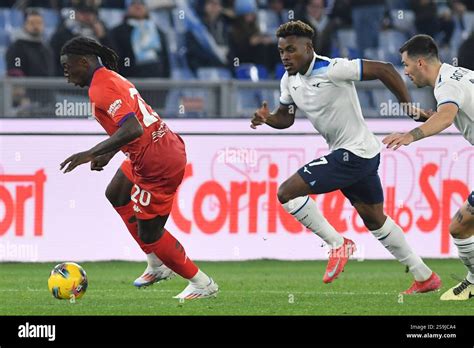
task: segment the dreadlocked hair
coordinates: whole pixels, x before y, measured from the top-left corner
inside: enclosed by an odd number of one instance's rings
[[[99,57],[105,67],[111,70],[118,71],[118,57],[117,53],[113,50],[103,45],[97,41],[93,39],[85,37],[79,36],[66,42],[63,46],[61,50],[61,55],[65,55],[70,54],[83,56],[88,55],[94,55]]]

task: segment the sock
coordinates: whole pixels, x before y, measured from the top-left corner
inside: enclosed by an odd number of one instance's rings
[[[197,275],[199,269],[187,256],[183,246],[165,229],[163,234],[159,240],[150,244],[145,244],[149,251],[150,250],[169,268],[184,278],[190,279]]]
[[[285,210],[292,215],[301,223],[325,241],[330,248],[333,249],[338,248],[343,245],[344,239],[329,223],[324,216],[320,213],[314,200],[307,196],[302,197],[298,197],[283,204],[282,205]]]
[[[147,256],[148,266],[152,268],[156,268],[164,264],[163,263],[153,252],[150,253],[145,256]]]
[[[371,231],[371,232],[382,244],[398,261],[407,266],[417,282],[425,281],[432,275],[432,271],[417,254],[416,255],[406,241],[403,230],[388,216],[384,224],[380,229]]]
[[[458,253],[459,257],[464,264],[468,269],[468,274],[466,278],[470,283],[474,283],[474,236],[470,236],[469,238],[465,239],[461,239],[453,238],[454,242],[458,249]]]
[[[200,270],[198,270],[197,274],[192,278],[188,280],[190,280],[190,282],[203,287],[209,284],[211,280],[210,281],[210,277]]]

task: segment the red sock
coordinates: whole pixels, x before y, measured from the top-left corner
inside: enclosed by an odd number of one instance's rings
[[[139,245],[142,250],[147,254],[151,253],[153,252],[146,244],[142,242],[138,235],[138,226],[136,218],[134,214],[133,207],[134,202],[130,201],[127,205],[119,207],[113,207],[121,217],[130,233],[135,240]]]
[[[158,241],[146,245],[165,265],[176,273],[187,279],[190,279],[196,275],[198,271],[198,267],[187,256],[183,246],[164,228],[164,233]]]

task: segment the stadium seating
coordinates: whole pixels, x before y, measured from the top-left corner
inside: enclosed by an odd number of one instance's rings
[[[45,35],[47,39],[48,40],[49,40],[55,31],[59,23],[60,15],[56,10],[42,8],[40,12],[43,17],[45,30]]]
[[[150,16],[159,28],[165,32],[171,31],[174,27],[171,18],[171,13],[167,10],[160,10],[158,11],[154,11],[150,12]]]
[[[465,13],[463,18],[466,32],[471,33],[474,29],[474,11],[470,11],[472,12],[467,12]]]
[[[208,99],[207,91],[196,88],[171,88],[166,98],[165,110],[164,111],[165,115],[172,115],[180,117],[202,117],[206,116],[206,102]],[[195,78],[190,69],[173,69],[171,78],[174,80],[194,80]]]
[[[4,76],[6,73],[6,60],[4,59],[6,50],[6,47],[2,46],[0,46],[0,76]]]
[[[269,75],[267,69],[263,66],[250,63],[245,63],[235,68],[236,79],[245,80],[250,80],[255,82],[263,79],[267,79]]]
[[[357,48],[357,43],[355,30],[351,29],[340,29],[337,33],[337,38],[339,50],[339,55],[342,57],[347,57],[352,59],[360,56],[360,52]]]
[[[394,28],[400,31],[405,32],[411,35],[415,33],[415,24],[414,26],[415,19],[415,15],[412,10],[402,9],[394,9],[390,11],[390,14]]]
[[[282,63],[278,63],[276,66],[275,71],[275,79],[281,79],[283,75],[284,75],[286,71],[283,64]]]
[[[395,65],[400,65],[401,63],[399,49],[404,43],[408,38],[402,33],[396,30],[386,30],[379,33],[379,59],[389,62]]]
[[[197,69],[197,77],[199,80],[214,81],[224,80],[228,80],[232,78],[232,76],[229,70],[224,68],[211,68],[203,67]]]
[[[124,11],[120,9],[110,9],[102,8],[100,9],[99,10],[99,17],[105,25],[109,30],[121,24],[123,20],[124,15]]]
[[[260,32],[264,34],[270,35],[274,37],[276,31],[280,24],[281,24],[277,14],[273,11],[265,9],[260,9],[257,13],[257,20],[259,27]],[[284,19],[287,15],[287,11],[282,11],[283,17]]]

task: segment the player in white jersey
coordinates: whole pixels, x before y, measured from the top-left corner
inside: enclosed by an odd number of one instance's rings
[[[405,134],[391,134],[382,141],[390,148],[396,149],[403,145],[408,145],[413,142],[439,133],[454,123],[457,128],[470,144],[474,145],[474,72],[465,68],[453,66],[440,61],[438,54],[438,48],[433,39],[427,35],[416,35],[409,40],[401,47],[402,61],[405,68],[405,73],[417,87],[430,86],[434,88],[434,93],[437,103],[437,111],[422,125]],[[452,219],[449,229],[459,253],[459,257],[468,269],[468,274],[464,280],[443,294],[440,300],[466,300],[474,296],[474,192],[472,192],[461,208]]]
[[[280,107],[271,114],[266,104],[256,111],[252,120],[252,128],[264,124],[279,129],[289,128],[294,122],[296,108],[303,111],[316,129],[328,143],[331,153],[312,161],[301,168],[279,187],[278,198],[284,209],[291,214],[306,227],[323,239],[330,248],[329,259],[323,282],[330,283],[341,273],[349,257],[355,250],[354,242],[340,235],[318,210],[315,202],[307,195],[326,193],[340,189],[359,213],[365,225],[391,254],[410,269],[415,279],[413,285],[403,293],[410,294],[437,290],[442,285],[439,277],[415,254],[406,241],[402,229],[389,217],[383,213],[383,192],[377,170],[379,165],[381,143],[369,130],[364,120],[353,81],[380,79],[397,97],[400,102],[409,102],[408,91],[400,76],[390,63],[363,60],[331,59],[315,54],[312,43],[313,29],[300,21],[293,21],[282,25],[277,29],[278,47],[286,72],[281,81]]]

